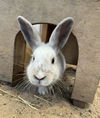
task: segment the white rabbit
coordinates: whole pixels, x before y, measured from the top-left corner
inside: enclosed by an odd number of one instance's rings
[[[46,43],[42,42],[40,37],[37,31],[33,27],[31,23],[21,16],[18,16],[18,22],[22,33],[27,43],[29,44],[33,51],[32,57],[26,71],[28,79],[29,79],[30,83],[38,87],[38,90],[39,94],[43,94],[48,93],[48,88],[52,88],[52,84],[53,86],[62,76],[66,68],[66,62],[64,57],[60,50],[63,48],[67,41],[70,34],[72,30],[73,22],[73,18],[70,17],[66,18],[58,24],[51,35],[48,43]]]

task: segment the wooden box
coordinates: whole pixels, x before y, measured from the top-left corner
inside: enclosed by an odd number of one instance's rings
[[[22,52],[25,52],[26,45],[24,40],[19,31],[18,25],[17,22],[17,15],[21,15],[25,17],[32,23],[45,23],[58,24],[63,18],[71,16],[75,19],[75,22],[73,30],[71,35],[75,40],[73,41],[75,41],[74,45],[76,50],[75,55],[73,54],[70,56],[74,56],[68,60],[76,64],[77,64],[76,78],[74,88],[72,94],[72,99],[74,100],[74,104],[80,104],[84,107],[84,103],[92,103],[94,98],[94,97],[97,87],[98,82],[100,78],[100,15],[99,4],[96,4],[95,1],[80,1],[82,0],[75,1],[65,0],[67,1],[61,0],[56,1],[42,0],[20,0],[22,1],[18,0],[14,1],[11,0],[7,1],[0,1],[0,24],[1,22],[0,29],[0,80],[12,83],[15,81],[14,78],[14,72],[15,74],[17,70],[24,69],[23,63],[20,63],[26,60],[24,57],[26,53],[23,53],[24,55],[22,59],[21,56],[22,58]],[[20,52],[16,50],[17,46],[21,48]],[[18,66],[18,64],[22,64],[22,68]],[[20,39],[18,37],[22,37],[22,40]],[[17,53],[20,56],[16,56]],[[20,61],[17,60],[21,59]],[[16,64],[17,62],[17,65],[13,65]],[[20,44],[22,43],[23,45]]]

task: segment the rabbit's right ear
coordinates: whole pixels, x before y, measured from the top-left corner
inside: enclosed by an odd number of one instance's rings
[[[58,52],[61,50],[59,49],[62,49],[65,45],[72,30],[73,22],[74,22],[73,18],[69,17],[67,18],[66,18],[57,25],[50,37],[49,44],[51,46]]]
[[[30,46],[33,50],[34,49],[41,43],[40,37],[38,33],[35,29],[36,28],[33,28],[31,23],[23,17],[22,16],[18,16],[18,21],[20,28],[21,31],[26,41]]]

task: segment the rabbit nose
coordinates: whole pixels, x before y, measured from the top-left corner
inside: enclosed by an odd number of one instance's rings
[[[47,77],[45,76],[41,78],[38,78],[38,77],[34,75],[34,78],[38,80],[43,80]]]

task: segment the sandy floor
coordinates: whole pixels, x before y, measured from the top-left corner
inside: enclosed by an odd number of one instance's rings
[[[81,109],[72,105],[69,100],[66,100],[63,96],[59,95],[50,95],[49,97],[47,96],[42,97],[42,96],[35,95],[30,92],[29,93],[24,91],[24,92],[17,90],[14,88],[10,87],[6,85],[0,84],[0,118],[100,118],[100,83],[98,86],[97,92],[95,96],[95,98],[93,104],[90,104],[87,108],[83,109]]]

